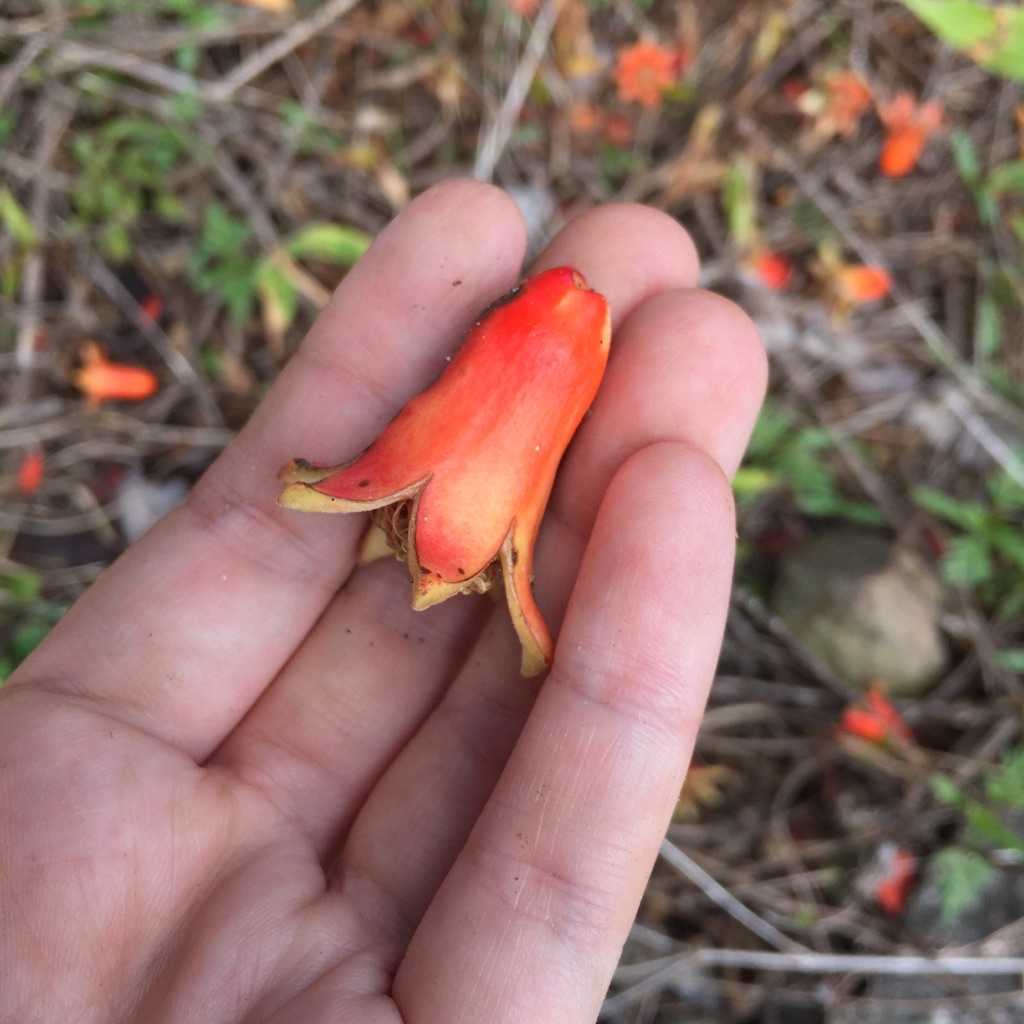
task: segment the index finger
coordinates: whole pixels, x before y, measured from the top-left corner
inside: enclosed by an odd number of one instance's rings
[[[238,721],[298,646],[351,570],[361,523],[348,517],[297,516],[277,507],[277,469],[294,455],[336,462],[360,452],[406,400],[440,371],[444,357],[480,309],[511,286],[518,275],[526,245],[522,221],[511,199],[495,188],[468,180],[442,184],[419,197],[382,233],[332,297],[301,348],[245,428],[202,479],[186,504],[165,518],[117,561],[72,609],[9,684],[36,686],[97,700],[108,710],[204,760]]]

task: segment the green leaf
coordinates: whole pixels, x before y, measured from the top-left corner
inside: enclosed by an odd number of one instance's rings
[[[774,489],[779,485],[778,477],[768,469],[756,466],[741,466],[734,475],[732,483],[734,493],[740,499],[753,497]]]
[[[271,263],[263,263],[257,273],[255,284],[263,311],[264,321],[277,331],[283,331],[293,323],[298,308],[298,295],[295,287],[281,268]]]
[[[252,310],[254,295],[254,281],[252,276],[238,276],[226,279],[221,285],[220,291],[230,315],[236,323],[243,324],[247,321]]]
[[[749,159],[740,159],[733,164],[725,176],[722,186],[722,201],[726,214],[731,240],[739,248],[747,248],[755,242],[758,235],[757,212],[754,179],[756,175],[755,165]]]
[[[101,240],[101,245],[104,252],[114,263],[123,263],[127,261],[131,251],[131,241],[128,233],[123,224],[115,223],[110,223],[102,233]]]
[[[965,910],[976,904],[983,890],[992,877],[992,867],[984,857],[978,853],[958,847],[950,847],[936,853],[932,858],[937,886],[941,895],[943,921],[948,924],[956,921]]]
[[[794,430],[790,415],[784,410],[776,407],[770,400],[765,402],[757,418],[748,447],[748,458],[753,461],[762,461],[776,450]]]
[[[993,9],[973,0],[903,0],[904,4],[931,28],[933,32],[953,47],[964,49],[978,45],[993,35],[997,28]]]
[[[978,299],[974,333],[974,346],[979,355],[988,360],[997,356],[1002,349],[1002,322],[997,303],[991,293],[985,293]]]
[[[1024,81],[1024,10],[1016,4],[985,5],[974,0],[901,0],[904,4],[949,45],[964,52],[983,67],[993,72]]]
[[[966,798],[962,790],[956,782],[947,775],[937,774],[931,777],[929,781],[933,793],[940,801],[953,807],[960,808],[964,806]]]
[[[17,244],[25,249],[34,249],[38,242],[37,234],[27,213],[9,189],[4,187],[0,192],[0,221]]]
[[[188,75],[193,76],[198,68],[199,58],[199,48],[194,44],[187,44],[182,46],[176,51],[174,56],[175,62],[179,70]]]
[[[991,546],[998,551],[1013,563],[1018,570],[1024,568],[1024,536],[1016,524],[1002,524],[990,531],[989,539]]]
[[[18,663],[22,661],[42,642],[52,629],[52,623],[42,619],[30,618],[15,628],[11,634],[10,649],[11,653]]]
[[[995,662],[1010,671],[1022,674],[1024,674],[1024,648],[1011,648],[994,652],[994,658]]]
[[[994,504],[1000,511],[1012,513],[1024,510],[1024,488],[1008,471],[1003,471],[988,480],[988,488]],[[1013,456],[1016,462],[1015,469],[1020,470],[1024,468],[1019,451],[1014,451]]]
[[[984,540],[973,536],[962,536],[952,540],[949,544],[942,565],[942,575],[949,582],[955,585],[970,588],[986,582],[992,578],[994,570],[990,550]]]
[[[967,824],[967,835],[974,843],[991,847],[1017,850],[1024,847],[1024,841],[1010,828],[1005,825],[995,811],[983,804],[971,801],[965,809],[965,816]]]
[[[927,487],[917,487],[912,490],[912,498],[927,511],[966,531],[977,532],[984,529],[988,521],[988,514],[981,505],[970,502],[963,502],[953,498],[941,491]]]
[[[37,573],[26,567],[12,574],[0,576],[0,589],[4,590],[10,597],[13,604],[20,606],[29,605],[38,598],[41,590],[41,581]]]
[[[310,257],[348,267],[352,266],[366,251],[372,240],[369,234],[356,228],[325,222],[318,222],[309,225],[289,237],[285,242],[284,246],[289,255],[296,259]]]
[[[223,356],[221,352],[209,346],[204,346],[199,353],[199,361],[204,371],[211,379],[218,380],[222,379],[224,362]]]
[[[968,135],[959,128],[950,132],[950,142],[955,162],[958,172],[965,183],[970,186],[976,186],[981,182],[982,176],[981,166],[974,143]]]
[[[1008,162],[995,167],[986,178],[985,185],[990,192],[997,194],[1024,194],[1024,161],[1019,160]]]
[[[5,111],[0,113],[0,144],[2,144],[11,133],[17,123],[14,111]]]
[[[1000,765],[992,771],[986,781],[986,796],[991,802],[1015,809],[1024,808],[1024,746],[1002,752]],[[998,652],[1000,655],[1015,654],[1019,655],[1019,671],[1024,671],[1024,648],[1013,651]]]
[[[202,236],[200,240],[200,246],[204,252],[226,255],[233,255],[249,241],[253,231],[246,222],[229,214],[219,202],[211,201],[206,208]]]
[[[884,512],[876,506],[863,502],[858,502],[839,498],[836,502],[831,514],[839,516],[852,523],[869,526],[882,526],[888,521]]]

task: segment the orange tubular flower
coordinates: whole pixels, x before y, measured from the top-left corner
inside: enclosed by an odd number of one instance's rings
[[[16,486],[20,494],[25,497],[32,497],[38,490],[43,480],[45,471],[44,455],[40,449],[33,449],[25,454],[17,470],[16,477]]]
[[[863,698],[857,705],[849,706],[844,710],[840,726],[840,731],[867,741],[882,744],[913,744],[915,736],[888,699],[883,690],[876,684],[866,691]]]
[[[882,858],[884,873],[875,886],[874,893],[876,900],[885,913],[892,915],[900,914],[905,908],[908,896],[917,876],[917,858],[910,850],[902,848],[891,848]]]
[[[543,272],[521,284],[485,311],[435,384],[408,403],[361,456],[338,466],[317,465],[298,458],[283,468],[279,477],[288,484],[278,500],[283,506],[305,511],[372,512],[372,525],[362,545],[363,562],[392,551],[408,564],[413,584],[413,607],[420,611],[459,593],[487,591],[500,573],[514,626],[522,644],[522,674],[535,675],[551,665],[552,639],[530,589],[535,539],[561,456],[596,394],[606,364],[610,339],[609,309],[604,297],[588,288],[580,273],[567,266]]]
[[[88,341],[82,348],[83,365],[73,376],[75,386],[85,394],[91,404],[96,405],[108,400],[141,400],[149,397],[157,391],[159,386],[158,378],[149,370],[143,367],[112,362],[94,342]]]
[[[890,103],[878,105],[879,116],[886,128],[886,136],[879,159],[879,167],[886,177],[903,177],[913,170],[930,139],[942,126],[944,115],[943,107],[940,101],[934,99],[918,105],[910,93],[900,93]]]
[[[847,265],[840,268],[836,275],[836,285],[839,298],[852,305],[858,305],[880,300],[890,293],[893,280],[884,268],[873,265]]]
[[[784,291],[789,285],[793,275],[793,268],[791,262],[783,255],[776,251],[768,249],[758,249],[751,253],[746,262],[745,267],[754,281],[773,291]]]
[[[860,126],[860,121],[871,102],[871,90],[855,71],[834,71],[826,75],[819,88],[809,89],[798,98],[797,103],[799,109],[814,119],[814,134],[823,139],[841,135],[845,138],[852,138]]]
[[[636,101],[645,107],[653,109],[661,103],[664,94],[676,81],[680,68],[680,51],[648,41],[642,41],[619,52],[617,67],[614,73],[619,97],[626,101]]]

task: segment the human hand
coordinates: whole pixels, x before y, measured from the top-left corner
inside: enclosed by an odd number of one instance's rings
[[[635,206],[600,207],[571,222],[541,256],[540,266],[573,264],[611,303],[614,332],[608,373],[560,471],[536,552],[536,597],[558,638],[553,669],[541,686],[519,676],[519,645],[505,608],[481,597],[457,598],[420,615],[409,609],[406,570],[395,560],[355,567],[360,517],[304,515],[276,507],[278,467],[297,453],[337,460],[362,450],[409,397],[430,382],[477,313],[515,282],[526,243],[512,201],[492,187],[465,181],[442,184],[408,206],[352,270],[246,428],[198,484],[187,504],[160,522],[97,582],[0,693],[0,1022],[356,1022],[360,1024],[567,1024],[595,1019],[680,787],[718,655],[729,592],[735,528],[728,478],[738,464],[762,395],[766,362],[752,324],[726,300],[695,290],[696,257],[683,229],[661,213]]]

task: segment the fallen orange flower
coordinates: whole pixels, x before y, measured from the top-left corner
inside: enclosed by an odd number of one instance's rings
[[[569,105],[569,119],[572,129],[578,133],[585,134],[595,131],[601,126],[601,113],[595,106],[584,103],[574,103]]]
[[[819,133],[830,137],[837,134],[850,139],[856,132],[861,119],[871,102],[872,96],[870,88],[854,71],[835,71],[826,76],[823,83],[825,99],[819,118],[817,126]]]
[[[146,323],[152,324],[156,324],[163,312],[164,304],[162,297],[156,293],[150,293],[138,302],[142,318]]]
[[[845,265],[838,268],[835,273],[836,290],[839,298],[846,303],[853,305],[859,305],[879,300],[889,294],[892,286],[891,276],[884,268],[873,265]]]
[[[657,107],[661,102],[664,94],[676,81],[681,65],[681,53],[676,49],[662,46],[650,41],[642,41],[620,51],[614,75],[619,97],[625,101],[635,101],[648,108]]]
[[[874,895],[877,902],[884,912],[890,915],[901,913],[905,906],[907,897],[917,875],[917,858],[909,849],[893,847],[883,859],[883,875],[875,886]]]
[[[774,250],[762,249],[753,252],[746,262],[750,274],[756,282],[773,291],[782,291],[786,289],[792,279],[792,265],[788,258]]]
[[[919,105],[910,93],[902,92],[889,103],[879,105],[878,112],[887,132],[879,158],[880,169],[886,177],[903,177],[913,170],[930,139],[943,124],[943,107],[940,101],[933,99]]]
[[[501,576],[514,627],[522,644],[522,673],[533,676],[550,665],[554,644],[531,590],[534,543],[561,456],[597,391],[606,364],[610,339],[609,309],[604,297],[588,288],[580,273],[562,266],[525,281],[485,311],[435,384],[409,402],[362,455],[338,466],[325,466],[297,458],[282,469],[279,477],[288,484],[278,500],[283,506],[308,512],[371,512],[371,527],[362,544],[363,563],[390,552],[407,562],[413,583],[413,609],[423,610],[456,594],[485,591]]]
[[[158,391],[159,379],[149,370],[143,367],[111,362],[95,342],[85,342],[82,351],[83,366],[72,375],[75,386],[84,393],[93,405],[112,400],[143,400]]]
[[[873,686],[865,692],[862,702],[845,709],[841,719],[840,730],[850,735],[873,743],[902,745],[914,743],[914,735],[879,686]]]
[[[45,467],[43,453],[38,449],[34,449],[25,454],[18,468],[16,475],[16,486],[19,493],[25,497],[31,497],[36,493],[43,480]]]

